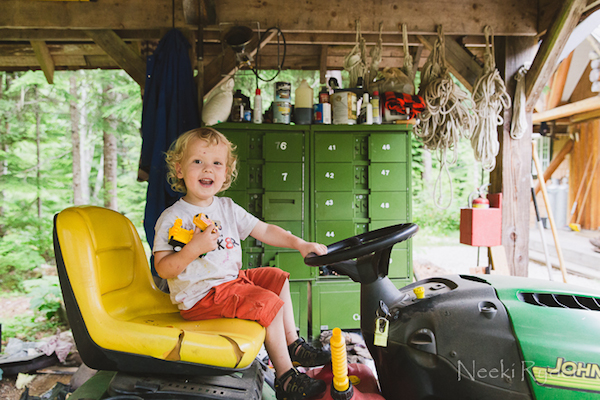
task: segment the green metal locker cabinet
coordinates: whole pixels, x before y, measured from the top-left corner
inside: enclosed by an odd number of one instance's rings
[[[409,221],[411,216],[410,126],[381,125],[377,126],[312,126],[314,145],[311,149],[312,171],[310,188],[314,201],[311,205],[315,222],[315,239],[325,244],[330,244],[354,235],[387,226]],[[312,336],[318,336],[320,331],[337,327],[344,329],[360,329],[360,286],[347,278],[330,275],[322,271],[311,287],[312,317]],[[405,285],[411,280],[412,254],[409,241],[395,246],[392,252],[389,276],[399,288]]]
[[[262,125],[227,123],[216,126],[237,146],[239,171],[238,180],[223,195],[231,197],[250,212],[265,221],[279,226],[306,240],[330,244],[357,234],[411,220],[411,180],[410,125],[351,126],[315,125],[310,126]],[[344,277],[329,275],[322,270],[305,266],[299,252],[273,247],[249,238],[243,244],[243,267],[274,266],[290,271],[290,283],[297,327],[302,335],[307,336],[310,320],[312,336],[317,336],[322,329],[330,329],[336,326],[345,329],[356,329],[360,327],[359,285]],[[399,288],[405,285],[412,279],[412,249],[409,241],[395,246],[390,259],[390,277]]]
[[[230,197],[237,203],[265,222],[275,224],[308,241],[308,233],[305,226],[307,201],[305,189],[306,185],[305,151],[308,147],[309,128],[299,128],[277,125],[229,124],[218,124],[217,129],[227,136],[230,141],[237,146],[238,162],[238,177],[233,186],[221,195]],[[305,265],[300,254],[296,250],[278,248],[261,243],[250,237],[243,242],[243,268],[254,268],[260,266],[269,266],[280,267],[290,273],[290,289],[293,303],[296,326],[304,337],[308,336],[310,279],[317,274],[314,269]]]

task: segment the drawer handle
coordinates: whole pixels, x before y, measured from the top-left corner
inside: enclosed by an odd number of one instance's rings
[[[296,200],[292,199],[269,199],[270,204],[271,203],[282,204],[294,204]]]

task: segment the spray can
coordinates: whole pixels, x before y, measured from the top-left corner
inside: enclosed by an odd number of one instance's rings
[[[263,119],[262,110],[262,102],[261,91],[258,87],[255,93],[254,102],[253,119],[253,123],[257,124],[261,124]]]

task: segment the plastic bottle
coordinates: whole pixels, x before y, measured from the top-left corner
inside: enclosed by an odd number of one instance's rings
[[[369,94],[364,92],[363,96],[361,108],[359,118],[359,124],[372,125],[373,123],[373,108],[369,100]]]
[[[295,122],[298,124],[312,124],[313,102],[313,89],[311,88],[306,80],[302,80],[299,86],[295,92]]]
[[[253,119],[253,123],[257,124],[261,124],[263,121],[262,108],[262,104],[261,89],[257,88],[255,93],[254,102]]]
[[[371,100],[373,120],[373,124],[378,124],[378,125],[382,123],[382,114],[381,110],[379,92],[374,90],[372,99]]]

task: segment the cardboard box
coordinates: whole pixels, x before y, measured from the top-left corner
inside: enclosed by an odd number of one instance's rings
[[[476,208],[462,208],[460,219],[460,243],[480,247],[490,247],[502,245],[502,207],[501,209],[502,193],[498,194],[488,194],[487,197],[490,203],[490,208],[486,209]]]

